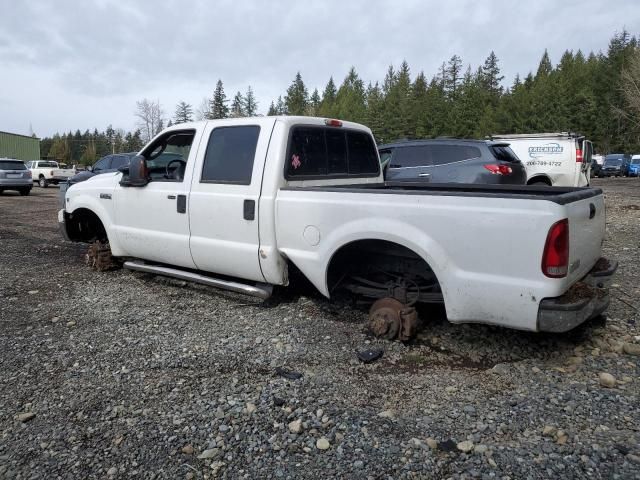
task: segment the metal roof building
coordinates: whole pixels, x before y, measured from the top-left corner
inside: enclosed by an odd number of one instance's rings
[[[12,158],[26,161],[31,160],[40,160],[40,139],[33,137],[23,135],[0,131],[0,157]]]

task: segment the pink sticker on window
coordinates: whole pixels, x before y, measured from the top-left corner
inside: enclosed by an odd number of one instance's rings
[[[294,154],[292,156],[292,160],[291,164],[294,169],[296,169],[300,167],[301,166],[301,162],[298,155]]]

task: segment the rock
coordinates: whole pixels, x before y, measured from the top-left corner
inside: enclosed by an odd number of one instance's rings
[[[557,431],[556,443],[560,445],[565,445],[568,440],[568,436],[564,431],[560,430]]]
[[[70,327],[73,326],[77,325],[76,324],[76,322],[72,320],[72,321],[67,322],[66,325]]]
[[[426,440],[426,444],[433,450],[434,450],[438,448],[438,443],[435,439],[431,438],[427,438]]]
[[[497,464],[493,458],[489,458],[488,461],[489,465],[493,468],[497,468]]]
[[[188,444],[188,445],[183,446],[181,450],[184,454],[190,455],[194,453],[194,448],[192,445]]]
[[[623,345],[623,352],[629,355],[640,356],[640,344],[631,343],[625,342]]]
[[[17,419],[21,422],[25,423],[35,418],[36,414],[32,412],[27,412],[19,414],[18,413]]]
[[[457,391],[457,388],[454,386],[448,386],[445,388],[445,392],[448,393],[453,393]]]
[[[480,444],[474,446],[474,452],[480,454],[486,453],[488,451],[488,447],[486,445]]]
[[[627,454],[626,457],[626,459],[634,463],[639,464],[640,464],[640,457],[636,455],[632,454]]]
[[[288,426],[290,432],[295,434],[299,434],[302,430],[302,421],[300,418],[289,423]]]
[[[317,440],[316,445],[317,449],[321,450],[325,450],[329,449],[330,445],[329,441],[325,438],[323,437]]]
[[[543,428],[542,435],[546,437],[550,437],[554,436],[557,430],[555,427],[547,425]]]
[[[30,295],[38,294],[39,292],[39,290],[29,290],[27,293]]]
[[[457,444],[457,446],[458,450],[463,451],[461,452],[467,453],[473,450],[474,449],[474,445],[472,442],[468,441],[464,441]]]
[[[533,369],[531,369],[533,373],[541,373],[541,369],[535,366],[533,367],[531,368]]]
[[[506,375],[510,372],[511,368],[509,364],[501,363],[497,363],[491,370],[492,373],[499,375]]]
[[[396,416],[395,411],[391,410],[387,410],[380,412],[377,417],[393,419]]]
[[[257,409],[256,405],[250,402],[249,402],[247,403],[246,404],[246,409],[247,413],[251,414],[255,412]]]
[[[608,373],[604,372],[603,372],[599,374],[599,381],[600,385],[606,388],[611,388],[615,387],[616,383],[616,380],[614,376]]]
[[[205,450],[196,458],[201,459],[210,459],[216,457],[219,453],[219,449],[217,448],[212,448],[210,449]]]
[[[111,477],[116,475],[118,471],[119,470],[115,467],[111,467],[107,472],[107,475]]]
[[[358,460],[353,463],[354,468],[360,469],[363,468],[364,464],[365,463],[361,460]]]
[[[581,365],[583,362],[583,358],[578,356],[572,356],[568,358],[566,362],[569,365]]]

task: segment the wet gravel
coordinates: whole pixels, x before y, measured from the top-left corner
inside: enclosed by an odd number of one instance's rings
[[[606,179],[593,181],[605,189],[608,209],[605,255],[620,261],[609,316],[562,335],[532,334],[478,325],[450,325],[439,310],[421,310],[428,325],[411,344],[373,340],[362,327],[367,311],[345,299],[330,303],[305,286],[279,291],[266,303],[209,289],[122,270],[95,274],[82,264],[83,246],[63,241],[56,228],[56,189],[34,189],[30,198],[6,193],[0,197],[0,478],[285,478],[409,479],[414,478],[640,478],[639,387],[640,333],[640,181],[636,179]],[[382,359],[367,365],[357,360],[355,351],[373,347],[385,350]]]

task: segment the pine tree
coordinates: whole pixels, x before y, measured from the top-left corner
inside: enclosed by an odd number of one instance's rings
[[[493,50],[485,61],[481,71],[482,73],[481,79],[483,87],[492,95],[495,100],[501,95],[502,91],[501,83],[504,78],[505,77],[500,75],[500,69],[498,65],[498,59]]]
[[[243,96],[239,90],[234,97],[231,106],[229,116],[233,118],[243,117],[245,116],[244,105],[245,101]]]
[[[320,115],[319,114],[321,99],[317,88],[315,88],[311,96],[310,96],[307,110],[306,115],[315,117]]]
[[[386,139],[384,135],[384,95],[377,81],[374,86],[369,82],[366,93],[366,124],[371,129],[375,139],[379,143],[383,143]]]
[[[302,79],[300,72],[297,72],[294,80],[287,90],[287,92],[284,100],[287,112],[290,115],[304,115],[307,109],[308,103],[308,91]]]
[[[229,113],[229,108],[227,105],[228,101],[225,94],[223,84],[220,78],[217,82],[214,92],[213,98],[210,100],[208,116],[209,119],[218,119],[227,118]]]
[[[321,117],[331,118],[335,117],[336,109],[336,100],[337,90],[332,76],[330,78],[324,90],[320,106],[319,112]]]
[[[276,115],[287,115],[289,114],[287,110],[286,106],[281,96],[279,96],[276,103],[275,107]]]
[[[553,69],[548,53],[547,49],[545,49],[544,53],[540,61],[536,75],[536,79],[540,77],[548,76]]]
[[[244,102],[243,106],[245,115],[249,117],[253,117],[257,115],[257,111],[258,103],[256,99],[251,86],[248,86],[246,94],[244,98]]]
[[[278,115],[275,105],[273,101],[271,101],[268,111],[267,115],[270,116],[274,116]]]
[[[193,119],[193,110],[191,105],[181,100],[176,107],[174,118],[174,124],[177,124],[191,122]]]
[[[445,87],[448,94],[451,98],[455,98],[458,87],[462,79],[462,62],[461,58],[457,55],[453,55],[449,61],[445,73]]]

